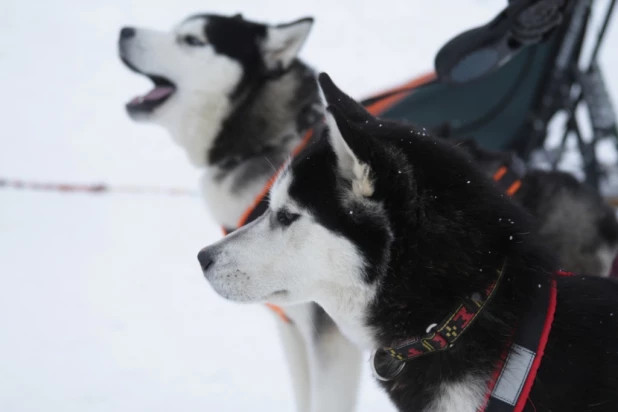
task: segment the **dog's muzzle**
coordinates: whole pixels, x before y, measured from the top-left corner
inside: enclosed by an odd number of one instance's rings
[[[211,268],[214,262],[214,257],[212,251],[210,247],[206,247],[199,252],[197,257],[203,272],[204,272],[205,275],[209,268]]]
[[[130,27],[123,27],[120,32],[120,41],[126,40],[131,38],[135,36],[136,32],[136,30],[134,28]]]
[[[132,71],[147,77],[153,82],[154,88],[145,94],[136,96],[126,104],[126,109],[130,115],[138,115],[149,114],[159,107],[173,95],[176,91],[176,87],[174,83],[167,78],[147,70],[142,70],[136,62],[134,55],[132,51],[135,47],[135,42],[139,41],[138,36],[138,30],[132,27],[124,27],[119,31],[118,47],[118,51],[121,61]]]

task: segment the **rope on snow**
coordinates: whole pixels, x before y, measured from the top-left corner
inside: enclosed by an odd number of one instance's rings
[[[69,193],[90,193],[94,194],[109,193],[142,194],[177,196],[189,196],[193,197],[198,196],[197,192],[183,188],[165,187],[155,187],[132,185],[120,185],[116,186],[105,184],[77,184],[61,183],[39,182],[16,179],[8,179],[0,178],[0,188],[9,188],[19,190],[46,191]]]

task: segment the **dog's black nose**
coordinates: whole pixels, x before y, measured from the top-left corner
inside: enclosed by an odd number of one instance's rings
[[[120,32],[120,39],[124,39],[123,40],[129,39],[135,36],[136,32],[134,28],[128,27],[123,27]]]
[[[213,256],[212,255],[208,249],[209,248],[204,248],[206,249],[203,249],[199,252],[197,257],[203,271],[206,271],[214,262]]]

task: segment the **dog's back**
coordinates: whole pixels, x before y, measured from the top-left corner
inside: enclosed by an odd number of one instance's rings
[[[522,181],[522,187],[514,198],[519,202],[537,218],[540,239],[554,250],[563,268],[581,274],[608,276],[618,248],[618,224],[614,212],[593,189],[579,182],[571,175],[564,172],[535,170],[528,172]]]
[[[556,255],[563,269],[578,273],[597,276],[608,276],[618,249],[618,222],[613,210],[594,189],[580,182],[572,175],[562,171],[524,170],[519,159],[510,153],[486,150],[478,146],[472,139],[455,142],[455,145],[470,154],[479,168],[488,176],[493,176],[500,167],[515,169],[520,176],[521,185],[512,198],[518,202],[536,218],[540,238]]]

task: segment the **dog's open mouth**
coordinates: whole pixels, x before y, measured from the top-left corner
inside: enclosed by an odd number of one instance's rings
[[[151,75],[145,75],[152,80],[154,84],[154,88],[146,94],[141,96],[137,96],[125,105],[127,109],[130,113],[136,113],[151,112],[156,108],[162,105],[176,90],[175,85],[170,81],[164,77]]]

